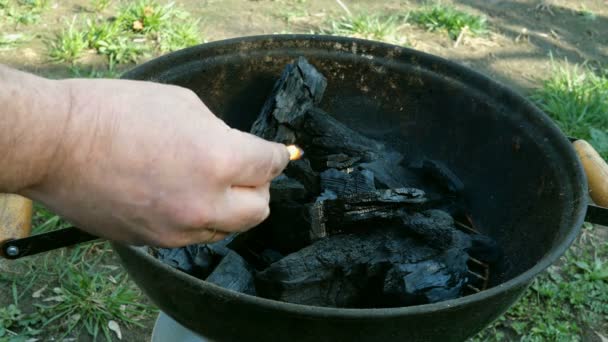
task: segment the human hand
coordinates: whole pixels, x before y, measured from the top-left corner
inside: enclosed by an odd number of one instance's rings
[[[126,243],[173,247],[220,240],[230,233],[250,229],[264,220],[269,214],[269,182],[281,173],[289,161],[289,153],[284,145],[271,142],[231,128],[213,114],[193,92],[180,87],[149,82],[122,80],[73,80],[57,81],[70,95],[70,112],[63,127],[63,133],[43,180],[19,192],[40,202],[81,228],[99,236]]]

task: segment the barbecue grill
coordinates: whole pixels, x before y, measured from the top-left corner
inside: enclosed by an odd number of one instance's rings
[[[547,116],[526,99],[507,87],[468,68],[441,58],[410,49],[377,42],[340,37],[304,35],[246,37],[204,44],[156,58],[127,72],[122,78],[173,84],[192,89],[211,110],[233,127],[247,132],[284,65],[303,55],[328,78],[328,88],[320,107],[355,129],[371,137],[380,138],[405,155],[415,158],[429,157],[446,163],[467,185],[466,199],[479,230],[495,239],[504,251],[507,260],[494,270],[478,264],[481,285],[460,298],[432,304],[398,308],[338,309],[285,303],[229,291],[171,268],[149,255],[147,248],[112,244],[126,270],[136,283],[167,316],[190,331],[215,341],[275,340],[280,341],[461,341],[477,333],[508,309],[520,296],[535,277],[558,259],[574,241],[584,220],[608,224],[608,210],[590,201],[586,173],[597,172],[583,165],[570,141]],[[22,213],[21,220],[12,220],[4,225],[19,228],[3,234],[2,256],[13,259],[96,238],[74,228],[26,238],[30,202],[11,196],[10,211]]]

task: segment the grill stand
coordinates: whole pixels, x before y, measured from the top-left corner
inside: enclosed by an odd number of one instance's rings
[[[155,323],[150,341],[153,342],[165,342],[169,341],[174,342],[214,342],[196,334],[183,326],[161,311]]]

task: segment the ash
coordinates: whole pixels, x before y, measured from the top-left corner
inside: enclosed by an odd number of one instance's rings
[[[465,220],[466,210],[463,199],[465,185],[447,166],[436,160],[424,160],[409,164],[401,153],[350,128],[319,108],[327,83],[325,77],[302,57],[287,66],[278,80],[250,132],[265,139],[288,144],[297,144],[305,150],[305,158],[291,163],[282,175],[271,183],[271,216],[259,226],[247,232],[231,236],[223,241],[174,249],[155,249],[153,253],[160,260],[184,272],[231,290],[281,301],[316,306],[354,308],[398,307],[438,302],[463,296],[466,285],[476,282],[469,272],[468,260],[472,257],[489,264],[497,261],[501,252],[490,237],[458,230],[454,219]]]

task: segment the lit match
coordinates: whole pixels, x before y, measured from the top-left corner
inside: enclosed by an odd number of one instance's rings
[[[290,156],[290,160],[292,161],[300,159],[304,154],[304,152],[302,149],[295,145],[291,145],[287,146],[287,148],[288,151]]]

